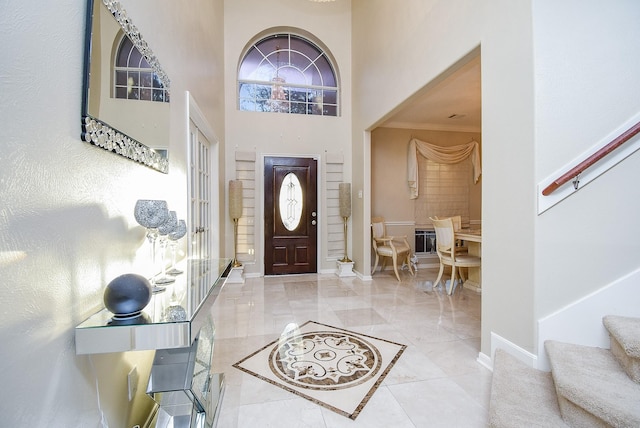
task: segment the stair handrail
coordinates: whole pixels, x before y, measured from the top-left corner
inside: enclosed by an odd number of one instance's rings
[[[640,132],[640,121],[621,134],[609,143],[559,177],[542,190],[542,195],[547,196],[564,184],[574,179],[574,186],[577,190],[579,181],[578,179],[580,174],[626,142]]]

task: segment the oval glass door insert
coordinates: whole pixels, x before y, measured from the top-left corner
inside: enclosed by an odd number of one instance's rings
[[[284,177],[279,194],[279,204],[281,220],[287,230],[292,231],[296,229],[300,223],[303,206],[303,199],[302,190],[300,182],[295,174],[291,172]]]

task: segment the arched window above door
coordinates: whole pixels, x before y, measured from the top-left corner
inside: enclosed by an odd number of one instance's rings
[[[243,111],[275,112],[312,115],[337,116],[339,104],[339,89],[335,68],[327,52],[308,38],[291,32],[278,32],[258,39],[255,43],[251,43],[241,59],[238,71],[238,108]]]

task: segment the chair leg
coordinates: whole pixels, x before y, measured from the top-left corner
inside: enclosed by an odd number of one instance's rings
[[[433,285],[434,289],[437,286],[442,278],[444,270],[444,266],[441,262],[440,265],[440,267],[438,275],[436,280]]]
[[[452,294],[455,287],[455,278],[456,268],[454,264],[452,267],[452,268],[451,280],[450,285],[449,291],[446,293],[450,295]]]
[[[396,276],[398,280],[399,281],[401,282],[400,276],[398,271],[397,262],[397,257],[394,252],[394,254],[393,259],[392,257],[394,271]]]
[[[379,255],[376,253],[374,266],[372,272],[372,276],[375,272],[379,261]]]
[[[394,271],[397,278],[400,283],[401,281],[401,279],[396,265],[394,265]]]
[[[406,262],[408,267],[411,274],[414,275],[414,273],[411,262],[411,254],[409,251],[406,256]]]

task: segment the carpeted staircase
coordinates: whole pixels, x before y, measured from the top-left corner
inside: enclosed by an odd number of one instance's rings
[[[611,350],[553,341],[545,341],[545,349],[550,360],[551,372],[538,371],[498,348],[495,354],[489,417],[489,425],[494,428],[535,427],[640,427],[640,318],[605,316],[602,322],[610,334]]]

